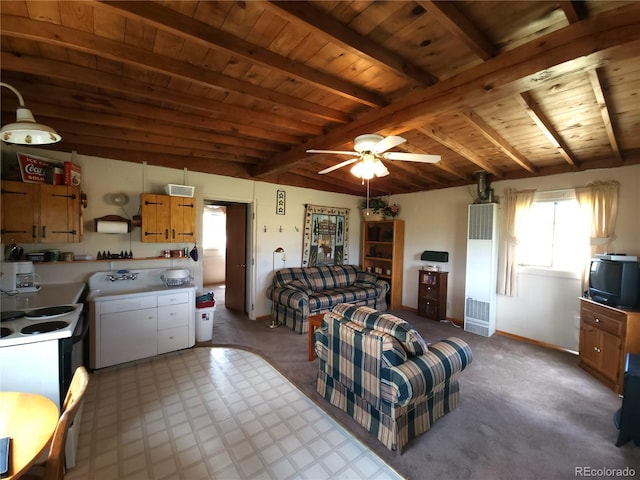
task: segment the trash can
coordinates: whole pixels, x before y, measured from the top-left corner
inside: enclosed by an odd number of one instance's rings
[[[195,330],[196,338],[196,342],[200,342],[211,341],[213,334],[213,322],[215,310],[215,301],[213,292],[209,292],[207,293],[196,297],[196,325]]]
[[[196,324],[195,328],[196,340],[198,342],[203,342],[212,340],[213,332],[213,322],[215,310],[215,305],[211,307],[201,308],[196,308]]]

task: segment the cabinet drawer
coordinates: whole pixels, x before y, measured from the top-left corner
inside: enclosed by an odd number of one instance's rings
[[[158,342],[157,346],[158,354],[160,354],[182,349],[188,348],[188,327],[178,327],[158,331]]]
[[[624,333],[626,321],[626,317],[624,313],[589,305],[582,304],[581,317],[584,322],[597,328],[618,336],[622,336]]]
[[[158,306],[164,306],[176,304],[184,304],[189,302],[189,293],[185,292],[181,293],[175,293],[164,295],[158,295]]]
[[[188,325],[190,320],[189,315],[191,310],[188,304],[184,303],[183,304],[173,305],[158,308],[158,330],[162,330],[162,329]]]
[[[437,300],[439,296],[440,292],[438,288],[427,286],[422,285],[420,288],[420,294],[422,299],[433,300]]]
[[[109,300],[101,302],[101,308],[100,310],[101,314],[105,314],[138,310],[149,308],[155,308],[157,304],[156,296],[152,295],[147,295],[145,296],[140,296],[114,300]]]

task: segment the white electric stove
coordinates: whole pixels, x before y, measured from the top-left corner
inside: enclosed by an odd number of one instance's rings
[[[0,312],[1,316],[0,329],[0,391],[16,391],[40,394],[50,399],[60,408],[70,384],[74,372],[77,367],[84,364],[84,340],[88,327],[82,296],[86,287],[85,283],[43,285],[38,292],[2,295]],[[81,407],[69,432],[66,451],[66,463],[68,469],[75,465],[75,455],[81,415]]]

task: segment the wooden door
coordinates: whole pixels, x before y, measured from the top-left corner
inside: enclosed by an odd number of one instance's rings
[[[160,195],[144,193],[141,196],[141,211],[142,217],[141,242],[145,242],[166,243],[171,241],[169,233],[171,225],[171,212],[170,197],[166,195]]]
[[[2,243],[7,244],[32,243],[36,242],[37,228],[37,210],[39,206],[37,200],[38,184],[7,181],[2,181]]]
[[[225,304],[228,309],[241,313],[246,313],[246,234],[247,212],[246,204],[231,204],[226,207],[226,235],[227,239],[225,273]]]
[[[195,207],[195,198],[172,196],[170,200],[171,210],[171,242],[195,242],[196,238],[195,231],[196,216]]]
[[[40,187],[40,219],[39,234],[41,243],[70,243],[79,241],[79,217],[80,193],[78,187],[69,187],[61,185],[56,185],[42,184]]]

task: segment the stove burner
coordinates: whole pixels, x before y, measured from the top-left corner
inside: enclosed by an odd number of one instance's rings
[[[0,315],[1,315],[0,320],[3,321],[8,321],[17,319],[22,317],[26,314],[22,311],[2,311]]]
[[[39,308],[26,313],[26,318],[35,318],[39,319],[46,318],[50,318],[66,314],[74,311],[75,307],[70,305],[64,305],[58,306]]]
[[[34,334],[45,333],[55,331],[67,327],[69,323],[62,321],[51,321],[49,322],[45,322],[29,325],[21,329],[21,334]]]
[[[13,332],[10,328],[4,327],[0,327],[0,338],[3,338],[8,336],[12,334]]]

